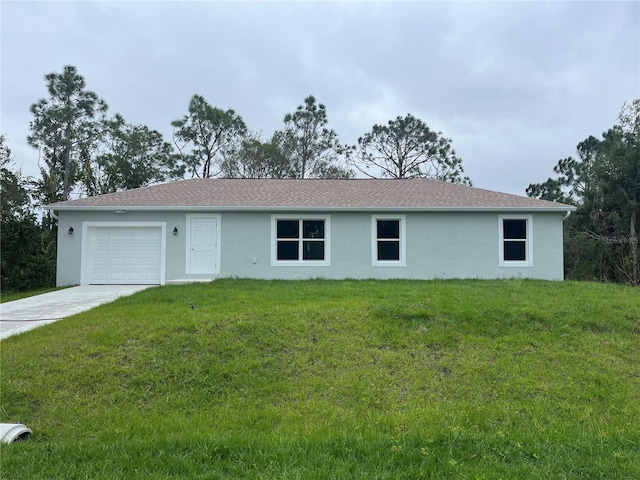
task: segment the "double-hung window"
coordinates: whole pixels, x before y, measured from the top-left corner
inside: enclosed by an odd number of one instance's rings
[[[377,266],[405,266],[405,216],[372,216],[372,265]]]
[[[533,266],[532,251],[532,216],[505,216],[499,216],[499,266],[529,267]]]
[[[329,250],[329,217],[316,217],[272,216],[272,223],[273,238],[272,243],[272,265],[317,265],[326,266],[330,265]]]

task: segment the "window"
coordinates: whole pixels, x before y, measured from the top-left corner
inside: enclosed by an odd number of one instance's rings
[[[532,221],[531,216],[518,217],[512,216],[500,216],[499,219],[499,262],[500,266],[532,266],[532,241],[531,237]]]
[[[272,216],[272,227],[275,235],[272,251],[272,264],[279,265],[329,265],[328,240],[327,242],[329,228],[328,217],[313,217],[301,218],[285,216]]]
[[[405,266],[405,249],[404,216],[372,216],[372,264],[375,266]]]

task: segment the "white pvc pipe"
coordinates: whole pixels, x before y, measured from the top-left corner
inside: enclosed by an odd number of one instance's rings
[[[17,440],[25,439],[32,434],[32,430],[28,428],[23,424],[19,423],[0,423],[0,443],[11,443]]]

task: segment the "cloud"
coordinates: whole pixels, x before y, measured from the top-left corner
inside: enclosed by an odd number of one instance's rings
[[[109,104],[111,113],[120,112],[126,120],[160,130],[170,141],[171,121],[185,114],[190,97],[197,92],[218,108],[232,108],[242,116],[250,128],[267,136],[282,126],[283,117],[311,94],[327,107],[329,126],[337,131],[342,142],[353,144],[374,125],[410,112],[451,139],[474,183],[481,187],[522,194],[529,183],[546,180],[558,159],[574,154],[575,145],[590,134],[597,135],[614,124],[620,106],[640,94],[640,2],[110,2],[7,2],[2,2],[1,33],[1,126],[17,159],[31,175],[37,175],[37,152],[24,144],[30,119],[29,106],[46,95],[43,75],[74,64],[92,89]]]

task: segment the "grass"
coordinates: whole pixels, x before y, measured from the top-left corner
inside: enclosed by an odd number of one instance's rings
[[[260,479],[380,479],[431,478],[636,479],[640,477],[640,300],[638,289],[612,285],[526,281],[280,281],[220,280],[211,284],[157,287],[1,342],[0,420],[20,420],[35,431],[31,441],[0,446],[0,479],[141,479],[145,478]]]
[[[12,291],[4,292],[0,291],[0,303],[3,303],[17,300],[58,290],[68,287],[53,287],[51,288],[44,288],[35,290],[23,291]]]

